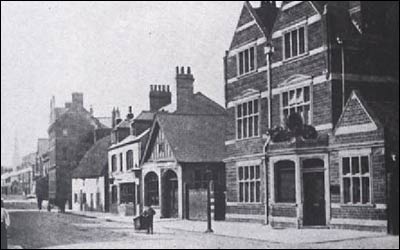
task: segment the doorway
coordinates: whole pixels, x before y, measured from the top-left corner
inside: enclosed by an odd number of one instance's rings
[[[164,174],[163,187],[163,210],[162,208],[164,218],[177,218],[178,216],[178,180],[177,176],[175,172],[171,170],[169,170]]]
[[[324,172],[304,172],[303,175],[303,189],[304,193],[303,216],[303,226],[319,226],[326,225],[325,208],[325,199],[324,176]]]

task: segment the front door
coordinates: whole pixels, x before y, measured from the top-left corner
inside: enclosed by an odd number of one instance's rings
[[[325,202],[324,173],[322,172],[311,172],[303,174],[304,195],[303,218],[303,225],[308,226],[326,225],[325,210]]]
[[[163,217],[168,218],[177,218],[178,216],[178,182],[177,175],[171,170],[166,173],[165,173],[163,189],[164,194],[163,205]]]

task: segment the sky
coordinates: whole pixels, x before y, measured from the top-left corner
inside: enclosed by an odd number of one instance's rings
[[[15,138],[17,138],[19,155],[22,156],[36,151],[37,138],[47,138],[47,129],[49,124],[50,100],[54,94],[57,107],[71,100],[71,92],[83,92],[85,108],[93,107],[95,116],[110,116],[113,107],[119,107],[123,116],[131,105],[135,114],[148,109],[148,95],[151,84],[170,84],[173,92],[175,88],[175,66],[191,66],[195,79],[195,92],[200,91],[222,105],[224,100],[223,57],[230,44],[243,5],[243,1],[218,2],[5,2],[1,1],[1,166],[12,166]]]

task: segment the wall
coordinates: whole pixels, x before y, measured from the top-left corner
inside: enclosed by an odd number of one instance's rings
[[[82,193],[86,193],[86,198],[87,202],[83,206],[83,211],[96,211],[105,212],[105,180],[103,176],[98,178],[88,179],[72,179],[72,197],[71,197],[73,204],[72,209],[75,211],[81,211],[81,206],[80,202],[82,198],[80,195],[82,191]],[[97,196],[98,192],[100,195],[100,201],[97,200]],[[75,201],[75,194],[78,198],[76,203]],[[93,194],[93,201],[91,198],[91,194]],[[93,203],[93,207],[91,207],[91,203]]]

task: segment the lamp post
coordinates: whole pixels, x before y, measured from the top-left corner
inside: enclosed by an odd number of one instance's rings
[[[339,46],[340,46],[341,50],[341,61],[342,85],[342,112],[343,112],[345,104],[345,70],[344,45],[344,40],[339,37],[336,38],[336,39]]]
[[[212,171],[209,169],[206,170],[207,180],[208,178],[207,187],[207,231],[206,229],[205,233],[213,233],[211,221],[212,220],[211,215],[211,179]]]

